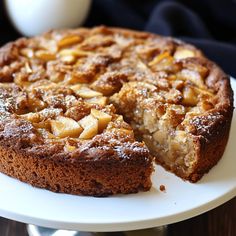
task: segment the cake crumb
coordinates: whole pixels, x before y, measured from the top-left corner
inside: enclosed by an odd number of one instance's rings
[[[160,185],[159,189],[161,190],[159,191],[165,192],[166,190],[166,189],[165,185]]]

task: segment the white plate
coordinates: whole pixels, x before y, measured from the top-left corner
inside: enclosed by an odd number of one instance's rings
[[[4,217],[24,222],[48,227],[57,228],[86,231],[120,231],[147,228],[172,223],[192,217],[209,210],[223,203],[236,196],[236,161],[235,154],[236,132],[236,115],[234,114],[231,130],[230,138],[224,156],[216,166],[196,184],[185,182],[158,166],[153,177],[153,186],[150,192],[127,195],[122,195],[104,198],[100,198],[77,196],[53,193],[46,190],[35,188],[4,175],[0,173],[0,215]],[[163,183],[166,187],[166,192],[161,192],[158,187]],[[236,82],[232,80],[232,86],[236,92]]]

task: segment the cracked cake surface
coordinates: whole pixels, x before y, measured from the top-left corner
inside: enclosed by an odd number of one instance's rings
[[[120,193],[131,193],[150,190],[151,184],[150,176],[153,170],[153,160],[180,177],[195,183],[216,164],[223,154],[228,139],[233,109],[233,95],[228,76],[215,64],[207,59],[197,48],[174,39],[163,37],[148,33],[105,27],[96,27],[91,29],[82,28],[70,30],[52,31],[33,38],[22,38],[6,45],[0,49],[0,171],[6,174],[36,186],[59,192],[87,195],[102,196]]]

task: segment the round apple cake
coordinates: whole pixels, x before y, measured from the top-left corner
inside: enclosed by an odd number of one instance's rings
[[[185,180],[196,182],[215,165],[222,156],[227,143],[233,111],[233,94],[228,76],[214,63],[210,61],[195,47],[178,40],[147,33],[115,28],[101,27],[89,29],[84,28],[52,31],[33,38],[23,38],[7,44],[0,49],[0,172],[35,186],[58,192],[83,195],[104,196],[121,193],[132,193],[149,190],[151,186],[151,176],[155,162]]]

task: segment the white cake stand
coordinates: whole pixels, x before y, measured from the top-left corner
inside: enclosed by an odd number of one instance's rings
[[[101,198],[78,196],[54,193],[43,189],[34,188],[29,185],[4,175],[0,173],[0,215],[7,218],[27,223],[46,227],[59,229],[87,231],[94,232],[107,232],[143,229],[165,225],[187,219],[203,213],[216,207],[236,196],[236,160],[235,155],[236,133],[236,116],[234,113],[229,141],[223,157],[215,167],[197,183],[193,184],[183,181],[179,178],[168,172],[159,166],[156,166],[156,171],[153,176],[153,188],[148,192],[135,194],[114,196],[105,198]],[[167,191],[163,192],[159,190],[160,185],[165,185]],[[232,80],[232,87],[236,92],[236,82]]]

